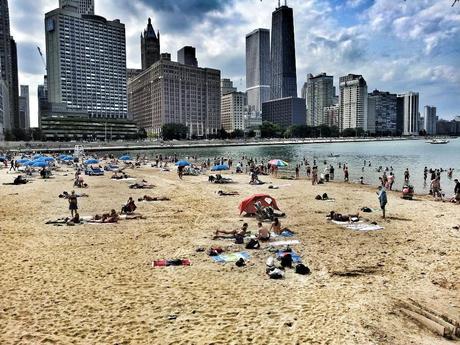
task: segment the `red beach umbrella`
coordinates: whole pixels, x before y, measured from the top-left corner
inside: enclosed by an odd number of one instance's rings
[[[249,213],[249,214],[256,213],[256,209],[254,205],[256,202],[260,202],[263,207],[266,207],[271,206],[274,210],[279,210],[275,199],[269,195],[267,194],[255,194],[253,195],[248,197],[242,200],[239,205],[240,215],[244,212]]]

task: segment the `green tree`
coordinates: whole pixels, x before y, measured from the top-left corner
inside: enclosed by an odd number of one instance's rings
[[[175,139],[178,140],[182,140],[187,138],[188,129],[186,125],[175,123],[169,123],[171,124],[166,124],[162,126],[162,138],[165,140],[171,140]]]
[[[283,128],[277,124],[272,123],[267,121],[264,121],[260,127],[261,133],[261,137],[264,138],[278,138],[283,136],[284,132]]]
[[[256,136],[256,132],[252,129],[247,133],[247,136],[250,138],[254,138]]]
[[[352,137],[356,136],[356,130],[353,128],[348,128],[343,130],[342,135],[344,137]]]
[[[226,130],[222,127],[222,128],[218,130],[217,134],[217,138],[220,139],[226,139],[230,136],[229,135]]]
[[[243,130],[237,129],[235,129],[232,133],[232,137],[235,138],[244,138],[245,134]]]
[[[139,128],[137,134],[137,138],[140,139],[146,139],[147,137],[147,133],[145,129],[146,128]]]
[[[10,130],[5,130],[4,134],[5,136],[5,141],[14,141],[15,139],[13,132]]]

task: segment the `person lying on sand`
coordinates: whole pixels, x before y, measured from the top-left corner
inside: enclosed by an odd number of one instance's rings
[[[154,185],[149,183],[145,180],[143,180],[139,183],[137,183],[137,182],[129,186],[130,189],[151,189],[155,187]]]
[[[231,192],[227,192],[220,190],[216,193],[220,196],[230,196],[239,195],[239,193],[235,191]]]
[[[22,176],[23,175],[19,175],[14,179],[13,184],[16,185],[25,184],[29,182],[29,181]]]
[[[169,201],[172,199],[165,197],[153,197],[146,195],[145,194],[142,198],[138,198],[139,203],[140,202],[144,201],[148,202],[157,201]]]
[[[263,226],[262,222],[258,222],[258,232],[257,239],[261,241],[268,241],[270,238],[270,232],[267,227]]]
[[[334,211],[331,211],[329,215],[327,217],[328,220],[331,220],[343,222],[355,222],[359,221],[359,212],[355,215],[350,215],[352,214],[347,215],[343,215]]]
[[[117,223],[119,219],[119,215],[117,213],[113,208],[110,213],[108,213],[100,215],[96,214],[92,219],[88,220],[88,222],[93,223]]]
[[[63,193],[59,195],[59,199],[60,198],[68,199],[70,195],[67,191],[64,191]],[[75,193],[75,196],[78,197],[89,197],[89,195],[85,193]]]
[[[51,225],[49,224],[56,225],[64,225],[62,224],[72,225],[79,224],[80,222],[80,217],[78,212],[75,212],[74,216],[72,217],[70,217],[60,218],[54,221],[48,221],[44,224]]]
[[[245,222],[241,228],[242,229],[237,229],[228,231],[224,230],[216,230],[214,238],[217,238],[221,236],[219,235],[231,235],[235,237],[240,236],[240,237],[244,237],[246,235],[248,228],[248,224],[246,223]]]

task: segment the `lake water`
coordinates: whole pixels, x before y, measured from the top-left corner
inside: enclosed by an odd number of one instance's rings
[[[176,154],[180,158],[196,155],[200,159],[219,157],[232,158],[235,164],[245,155],[266,162],[270,159],[278,158],[286,161],[291,165],[285,170],[292,171],[297,163],[301,162],[304,157],[311,163],[316,159],[320,172],[324,170],[324,161],[335,166],[336,180],[343,179],[343,171],[337,167],[339,162],[349,165],[350,181],[358,180],[362,175],[365,182],[375,186],[379,184],[379,176],[383,175],[375,170],[380,166],[385,167],[393,166],[395,178],[395,189],[402,189],[404,169],[409,168],[411,176],[410,182],[415,186],[416,193],[425,193],[429,191],[430,173],[426,186],[423,181],[423,171],[425,166],[435,169],[441,168],[445,169],[454,168],[454,178],[460,178],[460,139],[454,139],[445,145],[431,145],[422,140],[393,141],[385,142],[345,143],[305,144],[294,145],[223,147],[213,148],[166,149],[153,152],[132,152],[133,155],[145,153],[149,157],[153,157],[157,154],[169,155]],[[448,179],[445,171],[441,176],[441,186],[447,195],[453,195],[454,181]],[[363,173],[362,169],[364,161],[371,162],[372,167],[366,166]],[[331,153],[340,157],[328,157]],[[301,168],[301,173],[305,175],[305,169]]]

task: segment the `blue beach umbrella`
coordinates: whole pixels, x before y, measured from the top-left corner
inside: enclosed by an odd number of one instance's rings
[[[54,158],[46,156],[47,157],[41,157],[37,160],[39,161],[43,161],[47,162],[54,161]]]
[[[44,156],[41,156],[43,155],[37,154],[32,157],[34,160],[35,160],[40,158]]]
[[[189,166],[192,165],[187,161],[185,160],[181,160],[175,163],[177,164],[174,165],[183,167],[185,166]]]
[[[64,157],[62,160],[65,161],[73,161],[73,157],[69,156]]]
[[[125,161],[132,160],[130,156],[128,155],[124,155],[120,157],[119,156],[119,160]]]
[[[46,167],[48,166],[47,162],[43,161],[34,161],[32,165],[30,166],[35,167],[39,167],[41,168]]]
[[[17,163],[21,165],[27,165],[28,162],[32,162],[30,160],[26,159],[20,159],[15,161],[17,162]]]
[[[93,159],[89,159],[84,162],[84,164],[98,164],[99,162],[99,160],[92,158]]]
[[[225,164],[220,164],[222,165],[216,165],[211,168],[211,171],[216,171],[229,170],[229,166]]]
[[[0,156],[0,162],[4,162],[6,159],[6,157],[2,156]]]

